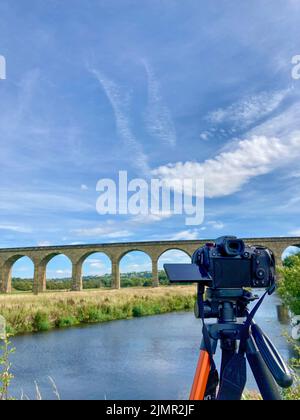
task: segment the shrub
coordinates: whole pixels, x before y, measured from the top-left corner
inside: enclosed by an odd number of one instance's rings
[[[101,321],[103,316],[101,312],[98,308],[94,307],[90,307],[87,312],[88,319],[86,320],[89,322],[94,323],[92,322],[97,322]]]
[[[3,344],[0,348],[1,353],[0,356],[0,367],[1,365],[0,374],[0,400],[10,400],[9,393],[8,395],[9,387],[11,382],[14,377],[11,373],[11,364],[9,360],[10,355],[15,352],[15,348],[12,348],[8,338],[5,338]]]
[[[48,314],[39,311],[35,314],[34,318],[33,323],[34,330],[39,331],[48,331],[51,327],[51,323],[50,323]]]
[[[17,291],[32,291],[33,289],[33,282],[32,280],[20,279],[13,279],[12,282],[12,287]]]
[[[77,324],[78,324],[78,322],[76,318],[71,316],[66,316],[59,318],[56,322],[56,326],[59,328],[64,328],[73,326]]]
[[[137,305],[132,308],[132,316],[135,317],[142,317],[144,314],[143,307],[141,305]]]
[[[300,258],[296,256],[288,257],[288,262],[285,262],[285,265],[281,272],[282,277],[279,286],[278,291],[285,304],[286,304],[295,315],[300,315]]]

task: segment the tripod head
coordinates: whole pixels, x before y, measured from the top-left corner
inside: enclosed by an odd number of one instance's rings
[[[227,322],[235,323],[238,318],[246,318],[248,314],[248,305],[252,302],[259,299],[259,297],[251,292],[242,288],[238,289],[221,289],[207,288],[205,292],[204,286],[198,284],[198,292],[197,301],[195,307],[195,314],[196,318],[201,318],[201,314],[200,307],[203,296],[206,292],[206,300],[203,302],[204,308],[204,319],[216,319],[220,323],[229,323]]]

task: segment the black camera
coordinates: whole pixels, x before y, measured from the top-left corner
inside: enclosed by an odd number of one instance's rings
[[[166,264],[164,268],[171,283],[184,282],[194,282],[201,283],[213,289],[225,289],[256,288],[268,288],[274,285],[276,280],[276,267],[274,254],[270,249],[260,246],[247,246],[244,241],[233,236],[225,236],[218,239],[213,243],[208,243],[203,247],[198,249],[194,254],[192,258],[192,264]]]

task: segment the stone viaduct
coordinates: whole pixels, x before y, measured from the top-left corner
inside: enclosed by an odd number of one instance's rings
[[[15,262],[22,257],[27,257],[31,259],[34,265],[34,285],[33,289],[35,294],[41,293],[46,291],[46,273],[47,265],[56,255],[64,255],[69,258],[72,264],[72,291],[82,291],[82,267],[85,260],[94,253],[103,253],[110,258],[112,266],[112,288],[119,289],[121,285],[119,264],[122,258],[127,254],[133,251],[140,251],[148,254],[152,261],[152,278],[154,287],[159,285],[158,274],[158,260],[166,251],[173,250],[180,250],[191,256],[196,249],[208,242],[213,242],[210,240],[192,240],[188,241],[168,241],[146,242],[125,243],[90,245],[83,245],[39,247],[4,249],[0,249],[0,273],[1,289],[2,293],[11,293],[12,268]],[[290,246],[296,246],[300,248],[300,237],[279,237],[277,238],[255,238],[245,239],[245,242],[250,245],[261,245],[266,246],[272,249],[277,259],[277,263],[281,264],[283,252]]]

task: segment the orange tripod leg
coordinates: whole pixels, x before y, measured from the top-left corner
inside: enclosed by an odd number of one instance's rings
[[[202,350],[199,359],[194,380],[193,385],[190,396],[190,400],[204,400],[205,394],[209,376],[211,366],[210,365],[210,358],[208,352]]]

